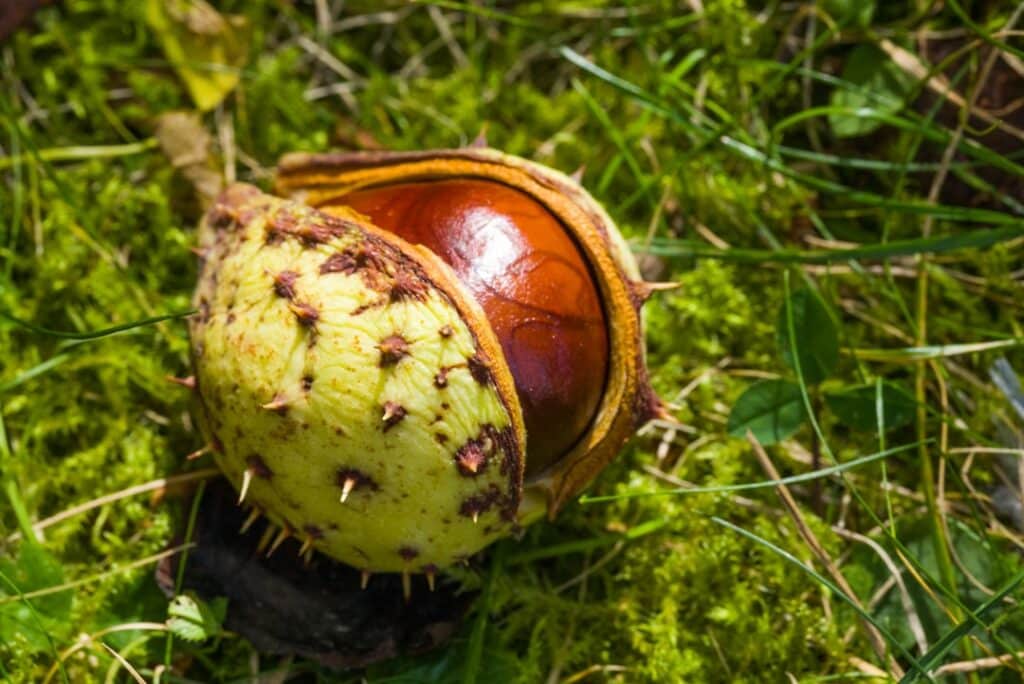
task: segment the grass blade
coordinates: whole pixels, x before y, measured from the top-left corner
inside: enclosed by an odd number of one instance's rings
[[[118,157],[139,154],[155,148],[159,145],[154,137],[139,142],[114,145],[87,145],[42,149],[38,150],[35,155],[23,155],[0,157],[0,171],[27,160],[37,160],[42,162],[61,161],[79,161],[91,159]]]
[[[8,391],[36,377],[41,375],[66,362],[71,358],[70,354],[65,353],[53,357],[23,372],[7,382],[0,384],[0,394]]]
[[[653,496],[667,496],[683,494],[728,493],[732,492],[770,488],[820,479],[857,468],[863,465],[884,459],[892,455],[914,449],[921,445],[917,441],[871,454],[843,463],[801,474],[778,479],[728,485],[671,489],[648,492],[637,492],[623,494],[591,497],[586,495],[580,498],[580,503],[587,504]]]
[[[1019,225],[972,231],[960,234],[886,242],[844,249],[822,250],[802,250],[786,249],[772,250],[739,248],[719,249],[704,244],[667,238],[655,238],[644,251],[661,256],[688,258],[711,258],[742,262],[820,264],[837,263],[853,260],[866,260],[877,261],[899,257],[947,253],[967,249],[982,249],[1024,237],[1024,220]]]
[[[862,360],[900,363],[915,362],[1017,347],[1024,344],[1024,340],[1018,339],[1008,339],[985,342],[943,345],[931,345],[919,347],[911,347],[899,349],[855,349],[851,351],[855,357]]]
[[[81,332],[60,331],[42,327],[15,317],[5,311],[0,311],[0,317],[38,334],[65,339],[80,340],[93,340],[129,330],[155,324],[163,321],[187,317],[197,311],[193,309],[185,311],[151,317],[95,331]]]

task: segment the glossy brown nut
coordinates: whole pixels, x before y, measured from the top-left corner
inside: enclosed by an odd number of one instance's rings
[[[539,473],[570,450],[590,424],[602,396],[609,362],[608,330],[596,282],[582,253],[557,218],[537,201],[521,191],[490,180],[456,179],[396,184],[352,192],[325,204],[346,205],[367,216],[374,224],[405,239],[426,246],[449,264],[483,309],[502,346],[522,404],[527,436],[527,474]]]

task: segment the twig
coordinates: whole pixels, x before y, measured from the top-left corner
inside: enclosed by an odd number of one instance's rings
[[[1015,653],[958,662],[948,663],[938,668],[933,672],[933,676],[946,676],[955,674],[973,672],[984,669],[988,669],[1011,663],[1024,657],[1024,651],[1020,651]]]
[[[588,667],[562,680],[561,684],[575,684],[583,680],[593,674],[602,673],[621,673],[628,672],[629,668],[618,665],[602,665],[596,664]]]
[[[122,655],[107,644],[103,643],[103,647],[119,662],[132,677],[137,682],[140,684],[146,684],[145,680],[137,671]]]
[[[126,631],[166,631],[167,627],[164,623],[144,622],[135,622],[116,625],[99,631],[91,635],[82,634],[76,643],[61,653],[58,659],[48,672],[42,684],[48,684],[59,669],[60,664],[64,662],[77,651],[92,645],[100,638],[108,634]]]
[[[158,479],[103,496],[70,508],[34,524],[33,528],[37,534],[46,528],[63,521],[89,511],[120,500],[176,484],[208,479],[219,474],[219,470],[215,468],[209,468]],[[17,541],[21,536],[20,532],[16,532],[7,537],[7,542]]]
[[[902,571],[883,548],[878,543],[866,536],[847,529],[833,526],[833,532],[842,537],[863,543],[873,550],[879,557],[890,572],[892,580],[898,588],[902,606],[907,618],[908,626],[913,636],[920,653],[925,654],[928,649],[927,639],[922,623],[907,589],[902,577]]]

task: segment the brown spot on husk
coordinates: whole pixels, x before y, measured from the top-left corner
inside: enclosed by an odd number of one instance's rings
[[[422,301],[426,298],[427,288],[427,284],[421,279],[412,274],[402,271],[395,275],[395,278],[390,290],[390,298],[392,302],[396,302],[410,299],[417,301]]]
[[[269,479],[273,477],[274,473],[265,462],[257,453],[249,456],[246,460],[248,468],[254,475],[263,479]]]
[[[372,477],[358,469],[350,467],[341,467],[336,472],[336,485],[340,487],[344,490],[353,491],[361,489],[367,489],[371,491],[379,491],[380,487]]]
[[[376,301],[361,305],[357,307],[350,312],[350,316],[357,316],[362,314],[369,310],[382,307],[386,305],[387,301],[383,299]]]
[[[502,430],[497,430],[491,426],[487,426],[486,431],[487,436],[493,440],[498,450],[503,453],[503,457],[500,467],[500,471],[504,476],[509,476],[515,473],[517,469],[516,452],[517,442],[514,431],[511,427],[506,428]],[[514,490],[510,490],[510,496],[514,497]]]
[[[238,217],[237,211],[231,206],[221,203],[217,203],[208,211],[206,216],[208,225],[215,229],[220,229],[225,228],[233,224],[237,221]]]
[[[277,274],[274,279],[273,289],[276,295],[287,300],[292,300],[295,295],[295,282],[298,277],[298,273],[294,271],[286,270]]]
[[[467,366],[472,376],[477,383],[484,386],[492,384],[491,372],[487,364],[478,351],[478,353],[467,359]]]
[[[396,402],[388,401],[383,406],[383,414],[382,418],[383,426],[382,431],[386,432],[400,422],[407,414],[406,409]]]
[[[460,474],[467,477],[475,477],[483,473],[487,466],[490,456],[494,453],[495,441],[490,435],[493,429],[488,427],[483,430],[480,436],[470,440],[458,449],[454,457],[456,465]]]
[[[379,366],[383,367],[397,364],[401,359],[409,354],[409,346],[407,341],[399,334],[395,333],[382,340],[377,348],[380,352]]]
[[[319,266],[319,273],[322,275],[333,273],[353,274],[358,268],[356,259],[352,253],[348,251],[342,251],[332,255]]]
[[[279,210],[269,217],[265,227],[267,244],[277,244],[281,242],[290,234],[295,230],[298,225],[298,221],[294,213],[284,210]]]
[[[297,215],[294,209],[287,208],[280,210],[273,214],[267,222],[267,244],[275,244],[286,238],[298,239],[305,247],[309,248],[324,243],[337,236],[341,235],[346,231],[343,227],[332,222],[315,222],[309,217]]]
[[[319,268],[320,275],[335,273],[349,275],[358,274],[368,288],[380,292],[387,292],[390,286],[387,274],[387,261],[373,243],[368,241],[357,247],[349,247],[328,257]]]
[[[289,404],[290,403],[287,397],[281,393],[277,393],[270,402],[262,405],[261,408],[271,411],[283,416],[288,412]]]
[[[499,489],[496,485],[492,484],[485,491],[468,497],[461,502],[459,510],[460,515],[476,519],[482,514],[485,513],[498,504],[502,497]]]
[[[297,322],[304,327],[310,328],[314,327],[318,320],[320,315],[318,310],[311,304],[303,302],[292,302],[289,306],[292,311],[295,314]]]

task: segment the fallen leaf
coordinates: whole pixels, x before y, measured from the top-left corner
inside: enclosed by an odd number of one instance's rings
[[[196,106],[203,112],[214,108],[237,86],[242,68],[248,58],[249,26],[245,17],[234,15],[221,15],[210,5],[203,0],[147,0],[146,20],[152,30],[156,33],[165,54],[185,84]]]
[[[195,112],[168,112],[157,118],[156,137],[161,149],[172,165],[189,181],[199,198],[200,204],[204,207],[208,206],[220,193],[224,185],[222,174],[216,168],[211,152],[212,139]]]

